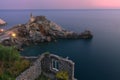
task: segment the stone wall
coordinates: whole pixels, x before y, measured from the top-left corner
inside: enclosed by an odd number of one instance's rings
[[[74,62],[71,62],[73,61],[66,59],[68,58],[62,58],[56,55],[48,53],[45,53],[40,56],[38,58],[33,64],[34,65],[30,66],[31,67],[19,75],[16,79],[17,80],[34,80],[40,76],[41,74],[42,73],[48,77],[52,80],[54,80],[57,72],[61,71],[65,71],[68,72],[69,80],[75,80],[74,77]],[[58,67],[56,70],[53,66],[53,62],[54,60],[58,62]]]
[[[41,67],[41,60],[43,56],[42,55],[33,63],[33,65],[29,67],[31,68],[29,68],[19,75],[16,79],[17,80],[34,80],[39,77],[40,74],[41,76],[41,70],[42,72]]]
[[[68,58],[62,58],[56,55],[50,54],[49,54],[45,55],[46,56],[42,59],[41,63],[43,64],[41,64],[42,72],[46,73],[44,74],[50,74],[50,76],[48,75],[48,77],[55,78],[56,73],[60,71],[63,71],[68,72],[69,80],[74,80],[74,62],[71,62],[73,61],[66,59]],[[53,62],[51,61],[56,60],[58,63],[58,69],[55,69],[53,66]]]

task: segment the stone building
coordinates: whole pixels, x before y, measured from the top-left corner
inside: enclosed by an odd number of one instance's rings
[[[36,20],[34,16],[33,16],[31,12],[30,17],[30,22],[34,22]]]
[[[63,58],[53,54],[47,53],[43,53],[45,54],[40,55],[36,61],[34,62],[32,66],[29,66],[31,67],[19,75],[16,79],[17,80],[34,80],[39,77],[40,74],[41,76],[41,73],[45,75],[45,76],[50,78],[52,80],[56,80],[56,74],[61,71],[66,71],[68,74],[68,80],[75,80],[74,75],[74,62],[70,60],[67,59],[69,58]]]
[[[57,74],[57,72],[62,71],[66,71],[68,73],[69,79],[70,80],[74,80],[74,62],[71,62],[73,61],[66,59],[68,58],[62,58],[56,55],[52,54],[47,54],[49,55],[45,55],[45,56],[41,61],[41,67],[42,71],[46,74],[49,74],[47,76],[54,79],[55,76],[53,76]],[[50,73],[50,77],[49,75]]]
[[[29,19],[30,23],[32,23],[38,21],[43,21],[47,20],[45,16],[33,16],[31,12],[30,17],[30,21]]]

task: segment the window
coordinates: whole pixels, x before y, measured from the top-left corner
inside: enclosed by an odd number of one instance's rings
[[[53,70],[59,71],[59,65],[58,60],[53,59],[52,62],[52,69],[55,69]]]

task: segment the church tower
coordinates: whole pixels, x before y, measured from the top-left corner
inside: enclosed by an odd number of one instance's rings
[[[32,14],[31,12],[30,17],[30,22],[34,22],[35,20],[35,18]]]
[[[30,17],[31,19],[33,16],[31,12]]]

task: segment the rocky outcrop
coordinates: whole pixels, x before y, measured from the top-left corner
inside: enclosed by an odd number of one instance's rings
[[[6,25],[6,22],[4,20],[0,19],[0,26],[2,26]]]
[[[14,44],[15,45],[18,46],[18,45],[28,45],[32,43],[33,44],[34,43],[34,44],[41,43],[41,42],[51,42],[51,41],[56,41],[58,38],[61,38],[62,39],[64,38],[67,39],[68,37],[69,39],[89,39],[92,38],[92,35],[90,31],[86,31],[80,34],[71,31],[68,31],[64,29],[62,27],[53,22],[47,19],[47,20],[45,16],[36,16],[35,17],[31,15],[30,20],[28,21],[28,23],[25,24],[20,24],[12,28],[7,31],[6,31],[6,34],[10,33],[9,34],[15,33],[17,35],[13,37],[13,36],[10,36],[10,40],[7,40],[7,42],[4,41],[2,41],[5,42],[5,45],[7,45],[8,42],[10,46],[10,43]],[[10,43],[8,41],[10,41]]]

